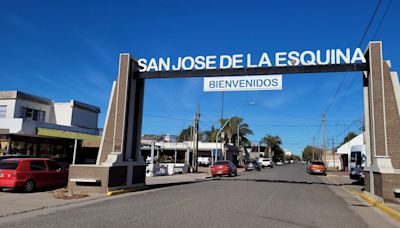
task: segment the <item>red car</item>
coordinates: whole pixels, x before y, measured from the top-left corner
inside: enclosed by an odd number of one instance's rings
[[[39,158],[12,158],[0,161],[0,191],[4,188],[18,189],[22,189],[26,192],[31,192],[39,188],[44,188],[56,186],[62,186],[66,185],[68,178],[68,171],[61,168],[60,164],[54,161],[49,159]]]
[[[231,161],[227,160],[220,160],[222,161],[218,161],[211,166],[211,173],[213,177],[225,175],[233,176],[233,175],[237,176],[237,169],[236,167]]]

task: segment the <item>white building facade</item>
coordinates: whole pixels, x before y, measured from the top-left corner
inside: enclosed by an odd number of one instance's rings
[[[36,157],[52,157],[61,153],[65,156],[70,157],[71,149],[75,140],[99,140],[98,117],[101,108],[74,100],[64,103],[56,103],[49,99],[17,91],[0,91],[0,155],[5,154],[25,154]]]

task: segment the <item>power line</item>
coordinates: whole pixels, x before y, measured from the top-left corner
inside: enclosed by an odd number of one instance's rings
[[[373,19],[374,19],[380,5],[382,1],[383,0],[379,0],[379,1],[372,15],[372,17],[371,17],[366,29],[365,30],[361,40],[360,41],[358,45],[359,48],[360,46],[362,43],[362,42],[364,39],[372,23]]]
[[[386,16],[387,12],[388,12],[390,7],[392,3],[392,0],[390,0],[381,19],[373,36],[373,38],[374,40],[376,36]]]
[[[382,0],[379,0],[379,1],[373,12],[373,13],[363,34],[361,39],[358,45],[359,48],[365,38],[368,31],[377,12]],[[345,73],[342,77],[341,81],[340,82],[337,89],[336,90],[334,95],[325,111],[325,113],[327,113],[334,102],[336,98],[338,93],[340,90],[342,86],[344,81],[345,81],[346,77],[345,77],[347,73]]]

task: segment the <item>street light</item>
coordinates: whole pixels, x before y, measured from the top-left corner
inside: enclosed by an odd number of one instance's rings
[[[249,101],[251,102],[245,103],[240,104],[230,116],[229,118],[224,124],[218,132],[216,136],[216,148],[213,162],[214,164],[217,160],[218,148],[218,137],[219,135],[227,124],[229,123],[231,119],[242,106],[246,104],[249,105],[253,105],[257,103],[253,101]],[[223,144],[221,141],[221,152],[222,150]]]

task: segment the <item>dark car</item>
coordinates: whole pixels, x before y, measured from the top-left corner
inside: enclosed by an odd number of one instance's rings
[[[246,171],[255,170],[261,171],[261,164],[256,160],[250,160],[252,161],[248,161],[246,164],[245,169]]]
[[[62,168],[58,163],[54,161],[49,159],[35,158],[11,158],[0,161],[0,192],[3,188],[14,189],[22,189],[26,192],[31,192],[39,188],[43,188],[60,186],[66,186],[68,179],[68,171]]]

